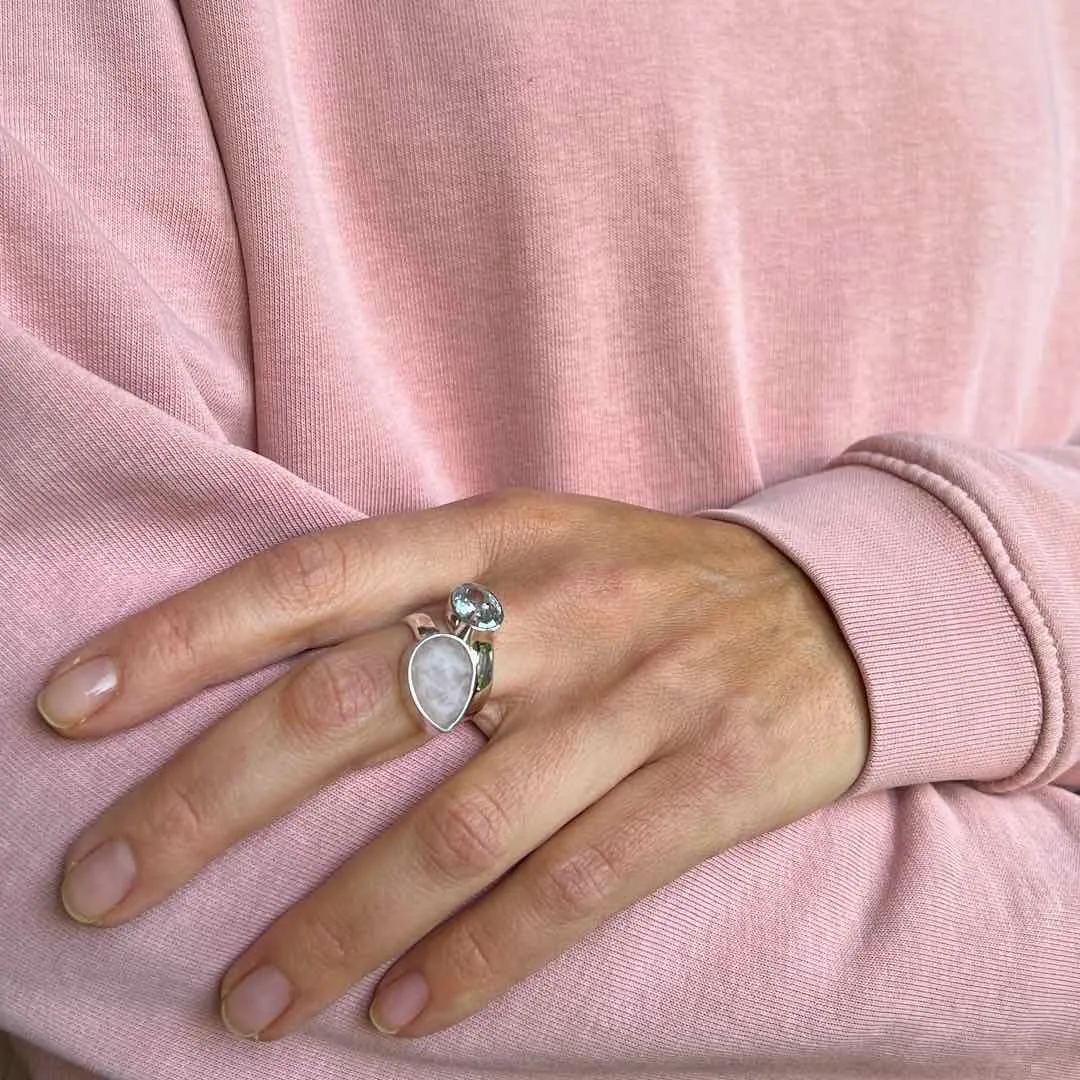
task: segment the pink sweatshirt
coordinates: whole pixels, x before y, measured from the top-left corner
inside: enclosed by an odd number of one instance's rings
[[[37,1078],[108,1077],[120,1080],[407,1080],[1080,1076],[1080,800],[1061,781],[1080,760],[1080,7],[1075,0],[248,0],[0,0],[0,861],[0,1018]],[[55,899],[62,853],[98,812],[283,667],[213,690],[134,731],[98,742],[67,744],[37,721],[31,701],[51,663],[90,634],[287,536],[347,521],[433,505],[510,484],[593,493],[677,512],[708,512],[758,528],[808,571],[832,605],[865,676],[873,717],[872,755],[853,798],[708,861],[620,915],[474,1018],[418,1042],[379,1036],[363,1019],[376,971],[296,1038],[259,1046],[228,1037],[216,1019],[216,984],[228,965],[277,915],[483,746],[468,724],[403,759],[345,777],[274,827],[241,843],[174,898],[121,930],[87,931],[62,916]]]

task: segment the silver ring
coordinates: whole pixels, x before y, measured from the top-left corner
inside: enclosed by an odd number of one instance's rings
[[[440,629],[426,613],[414,613],[404,619],[416,639],[403,656],[402,669],[403,695],[418,718],[431,730],[442,733],[451,731],[462,720],[480,710],[490,694],[494,664],[491,636],[502,624],[504,615],[502,605],[496,596],[483,586],[469,582],[458,586],[450,593],[446,609],[447,629]]]

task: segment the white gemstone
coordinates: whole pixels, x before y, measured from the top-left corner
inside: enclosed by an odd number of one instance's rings
[[[408,664],[408,679],[414,701],[422,713],[440,730],[450,730],[463,715],[473,694],[475,675],[474,660],[471,650],[461,639],[449,634],[433,634],[422,639],[414,648]]]

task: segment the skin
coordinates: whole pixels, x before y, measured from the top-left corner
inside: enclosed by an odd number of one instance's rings
[[[395,1033],[409,1038],[439,1031],[469,1016],[576,943],[599,923],[732,845],[785,825],[839,799],[861,774],[868,748],[869,713],[859,670],[826,604],[799,568],[758,534],[739,525],[663,513],[590,497],[510,490],[415,513],[376,518],[287,541],[108,629],[57,666],[56,675],[95,657],[110,656],[119,670],[119,685],[87,718],[61,730],[70,739],[95,739],[146,722],[204,689],[312,649],[286,675],[217,723],[101,816],[68,851],[67,872],[106,841],[124,838],[133,851],[138,876],[129,894],[93,924],[115,928],[165,899],[226,848],[285,813],[343,772],[401,755],[430,737],[404,708],[398,663],[413,639],[402,616],[423,609],[440,621],[447,594],[462,581],[480,581],[501,598],[507,617],[496,638],[492,699],[472,720],[490,739],[486,748],[277,921],[236,960],[221,984],[223,999],[252,971],[272,963],[292,985],[291,1003],[276,1021],[246,1036],[272,1040],[294,1032],[366,974],[398,956],[379,987],[413,971],[424,975],[430,996],[422,1013]]]

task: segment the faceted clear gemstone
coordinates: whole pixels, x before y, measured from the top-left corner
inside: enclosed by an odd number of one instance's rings
[[[434,726],[443,731],[450,731],[462,717],[471,699],[474,688],[475,672],[473,656],[468,646],[457,636],[445,634],[434,634],[420,640],[414,648],[408,663],[408,678],[413,700],[421,712]]]
[[[467,583],[456,588],[450,597],[450,606],[455,618],[461,622],[479,631],[494,631],[501,626],[503,619],[503,610],[500,602],[491,592],[474,583]]]

